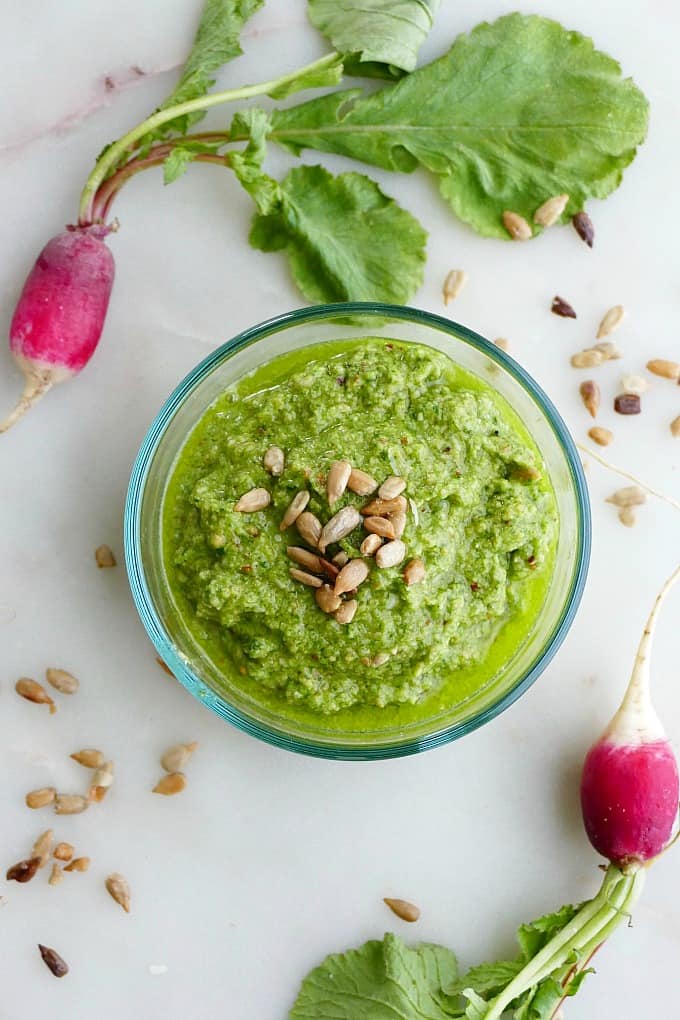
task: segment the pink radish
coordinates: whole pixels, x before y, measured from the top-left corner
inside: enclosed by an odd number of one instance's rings
[[[49,241],[38,257],[24,285],[10,328],[10,348],[26,379],[24,391],[15,409],[0,425],[0,432],[6,431],[55,384],[67,380],[80,371],[92,356],[101,335],[114,277],[114,259],[103,238],[111,231],[111,227],[99,226],[71,227]]]
[[[601,737],[586,755],[581,782],[581,800],[584,825],[590,841],[596,850],[619,867],[639,866],[659,855],[669,842],[678,814],[680,791],[677,760],[651,702],[649,671],[649,655],[660,608],[668,592],[680,575],[680,566],[664,585],[657,598],[642,635],[628,688],[620,707]]]

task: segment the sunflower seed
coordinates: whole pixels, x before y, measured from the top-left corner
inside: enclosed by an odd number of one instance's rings
[[[405,544],[399,540],[395,540],[386,543],[378,550],[375,557],[377,566],[384,569],[395,566],[402,562],[406,555],[407,550]]]
[[[160,764],[165,771],[170,773],[181,771],[199,744],[195,741],[187,743],[182,743],[174,745],[167,749],[160,758]]]
[[[274,477],[278,477],[283,474],[285,463],[285,456],[283,450],[277,446],[270,446],[265,452],[263,459],[263,467]]]
[[[358,602],[353,599],[343,602],[333,615],[335,619],[339,624],[343,625],[351,623],[356,613],[358,606]]]
[[[76,677],[64,670],[53,668],[46,669],[46,678],[49,684],[61,693],[66,694],[72,694],[76,693],[79,687],[79,682]]]
[[[370,533],[391,540],[395,540],[396,536],[393,522],[389,518],[371,516],[364,518],[364,527]]]
[[[334,613],[340,608],[342,601],[339,597],[335,595],[332,588],[327,584],[315,591],[315,599],[320,609],[325,613],[329,614]]]
[[[107,878],[105,882],[105,887],[113,899],[117,903],[128,913],[130,912],[131,891],[127,881],[120,873],[112,873]]]
[[[670,431],[673,437],[677,437],[680,436],[680,415],[671,422],[670,427]]]
[[[64,876],[62,868],[57,864],[53,864],[48,882],[49,885],[54,886],[58,884],[63,880]]]
[[[588,431],[588,436],[600,446],[608,446],[612,441],[614,437],[612,432],[608,429],[603,427],[595,426]]]
[[[55,798],[55,812],[60,815],[81,813],[87,809],[89,805],[88,799],[80,795],[71,795],[57,794]]]
[[[647,370],[656,375],[667,379],[676,380],[680,379],[680,364],[676,362],[663,359],[653,359],[647,362]]]
[[[580,384],[579,391],[584,405],[591,417],[595,418],[600,405],[601,397],[600,389],[597,383],[592,380],[586,380]]]
[[[592,249],[594,242],[594,226],[588,214],[584,211],[580,211],[573,216],[572,221],[574,228],[581,239]]]
[[[114,776],[114,762],[109,761],[94,771],[91,783],[90,791],[97,790],[107,789],[113,784]]]
[[[621,359],[622,355],[621,351],[615,342],[611,341],[601,341],[593,345],[592,350],[598,351],[603,354],[605,361]]]
[[[621,415],[635,415],[641,413],[641,400],[638,394],[625,393],[616,396],[614,400],[614,410]]]
[[[112,550],[108,545],[100,545],[95,551],[95,557],[98,568],[111,568],[116,566],[116,559]]]
[[[375,552],[379,549],[382,544],[382,540],[378,534],[372,533],[365,538],[361,544],[360,549],[363,556],[373,556]],[[371,521],[371,518],[366,519]],[[381,518],[380,521],[385,520]]]
[[[638,486],[633,485],[624,487],[614,492],[611,496],[606,499],[606,502],[614,505],[618,507],[627,507],[641,505],[647,501],[647,494]]]
[[[571,365],[576,368],[593,367],[598,366],[607,360],[602,352],[592,348],[577,353],[572,356],[570,360]]]
[[[566,317],[576,319],[577,317],[575,310],[569,303],[559,296],[555,296],[552,301],[551,310],[552,313],[561,317]]]
[[[386,652],[381,652],[376,654],[371,661],[371,666],[377,668],[383,665],[388,661],[390,656]]]
[[[356,558],[350,560],[341,570],[336,579],[334,589],[334,595],[340,595],[358,588],[368,577],[369,569],[367,563],[362,559]]]
[[[404,567],[403,575],[404,583],[408,586],[418,583],[424,579],[425,575],[425,565],[422,559],[418,558],[414,558]]]
[[[54,802],[56,794],[56,790],[53,786],[46,788],[42,788],[29,792],[25,797],[25,803],[29,808],[36,809],[46,806]]]
[[[400,510],[395,513],[390,515],[389,519],[393,526],[395,539],[400,539],[402,536],[405,530],[407,520],[407,516],[406,512]]]
[[[649,383],[644,377],[633,374],[627,374],[622,377],[621,386],[624,393],[641,395],[649,389]]]
[[[467,274],[464,270],[454,269],[449,272],[444,280],[443,291],[444,304],[448,305],[450,301],[455,299],[459,294],[467,282]]]
[[[333,507],[345,492],[352,469],[351,464],[345,460],[339,460],[332,463],[328,474],[327,483],[327,498],[330,507]]]
[[[509,340],[505,338],[499,337],[494,340],[494,345],[503,351],[507,353],[510,349],[510,344]]]
[[[90,857],[79,857],[73,859],[70,863],[65,866],[63,870],[65,872],[84,872],[88,870],[90,865]]]
[[[310,571],[317,573],[323,573],[322,558],[316,554],[301,547],[287,546],[287,554],[289,558],[299,565]]]
[[[63,861],[69,861],[73,857],[74,847],[70,843],[64,842],[60,842],[54,847],[53,856],[57,859]]]
[[[532,228],[524,217],[513,211],[505,210],[502,215],[502,220],[505,228],[514,240],[523,241],[530,239],[532,236]]]
[[[603,338],[609,335],[619,327],[625,316],[625,308],[621,305],[615,305],[607,311],[600,322],[596,336],[597,340]]]
[[[162,777],[157,783],[151,792],[167,796],[178,794],[184,790],[186,786],[186,778],[182,772],[173,772]]]
[[[49,829],[42,833],[35,842],[31,852],[31,858],[38,857],[40,861],[39,867],[41,868],[46,864],[49,857],[53,839],[53,830]]]
[[[6,873],[6,881],[16,881],[22,884],[31,880],[41,866],[41,859],[38,855],[29,859],[21,861],[9,868]]]
[[[535,211],[533,219],[536,224],[545,227],[549,227],[555,224],[562,215],[569,201],[569,194],[560,194],[552,197],[547,200]]]
[[[349,558],[345,552],[341,550],[333,557],[332,562],[338,567],[342,567],[347,563]]]
[[[313,547],[317,547],[322,533],[322,527],[321,523],[315,515],[308,511],[304,511],[297,519],[295,523],[296,529],[303,540]]]
[[[310,498],[310,491],[303,490],[298,492],[292,500],[285,512],[280,524],[280,530],[283,531],[295,524],[309,502]]]
[[[360,509],[363,516],[386,516],[401,511],[405,511],[408,505],[404,497],[400,495],[390,499],[375,498]]]
[[[66,975],[69,971],[69,967],[63,959],[55,950],[40,944],[37,945],[42,958],[48,968],[55,977],[60,978]]]
[[[330,544],[337,542],[351,533],[361,522],[361,516],[354,506],[348,506],[343,508],[330,519],[323,527],[318,543],[319,550],[323,553]]]
[[[105,759],[103,754],[100,750],[92,748],[87,748],[71,754],[70,757],[77,762],[87,768],[100,768],[104,763]]]
[[[618,513],[619,519],[624,526],[631,528],[636,524],[637,519],[634,510],[631,506],[627,506],[620,509]]]
[[[408,922],[414,922],[418,920],[420,916],[420,909],[414,904],[402,899],[384,898],[385,903],[393,913],[401,919]]]
[[[260,511],[266,508],[271,502],[271,496],[268,490],[261,488],[253,488],[241,496],[234,506],[233,511],[243,513],[252,513]]]
[[[54,714],[57,710],[54,701],[41,684],[27,677],[22,677],[15,683],[15,689],[18,694],[27,700],[37,704],[45,704],[49,705],[50,714]]]
[[[390,476],[383,482],[378,491],[378,498],[385,500],[390,500],[397,497],[406,489],[407,485],[406,481],[402,478],[398,476]]]
[[[316,576],[298,568],[291,567],[289,570],[290,577],[309,587],[316,588],[320,588],[323,582]]]
[[[367,473],[356,468],[352,468],[348,481],[347,486],[352,492],[362,496],[370,495],[377,489],[378,485],[374,478]]]

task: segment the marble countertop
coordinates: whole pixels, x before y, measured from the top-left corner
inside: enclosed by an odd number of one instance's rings
[[[201,166],[166,190],[154,171],[129,185],[116,207],[122,229],[110,243],[118,264],[116,285],[101,349],[81,379],[57,389],[0,444],[0,808],[3,868],[22,858],[45,826],[92,858],[91,870],[50,889],[44,876],[24,886],[0,881],[0,1017],[4,1020],[113,1020],[135,1016],[173,1020],[284,1020],[302,975],[326,954],[391,930],[454,947],[464,965],[511,952],[514,928],[522,921],[593,893],[601,873],[581,828],[576,782],[584,750],[610,715],[627,679],[644,618],[680,547],[678,513],[656,499],[641,508],[636,528],[625,529],[604,499],[620,482],[591,461],[588,468],[595,519],[591,575],[579,616],[559,654],[535,687],[501,718],[460,742],[417,757],[375,764],[341,764],[299,757],[256,742],[206,711],[160,669],[132,604],[123,567],[98,572],[92,550],[107,542],[122,561],[122,507],[131,462],[156,409],[183,374],[222,340],[253,323],[301,304],[282,258],[255,252],[245,243],[252,206],[229,175]],[[680,411],[680,390],[655,379],[639,419],[615,416],[610,406],[622,372],[639,372],[649,357],[677,358],[680,312],[675,227],[680,220],[678,94],[675,72],[680,9],[668,0],[593,3],[586,0],[536,0],[532,8],[593,36],[598,46],[618,57],[652,101],[650,137],[613,198],[590,206],[598,237],[591,253],[568,228],[522,246],[480,239],[455,220],[425,177],[374,174],[430,231],[428,265],[416,305],[442,313],[441,283],[451,267],[466,268],[470,282],[448,312],[484,335],[509,337],[513,353],[547,390],[580,440],[589,426],[567,357],[590,342],[603,311],[620,302],[629,312],[616,337],[625,357],[600,369],[605,424],[616,432],[609,457],[671,495],[680,496],[680,447],[667,426]],[[198,0],[49,4],[26,0],[2,11],[0,332],[6,335],[16,294],[41,245],[75,215],[78,193],[95,154],[164,98],[187,48],[200,4]],[[597,961],[597,972],[565,1013],[576,1020],[669,1016],[670,981],[680,953],[680,863],[675,852],[653,868],[632,928],[622,928]],[[301,65],[324,52],[324,43],[306,23],[303,0],[270,0],[245,32],[244,54],[220,79],[240,84]],[[81,746],[101,746],[116,760],[116,785],[101,809],[65,819],[26,810],[24,792],[41,785],[78,788],[83,775],[67,755]],[[674,739],[680,738],[676,592],[661,619],[653,664],[655,699]],[[49,665],[63,666],[81,678],[81,692],[52,716],[13,693],[18,675],[41,677]],[[445,5],[422,59],[442,53],[456,33],[509,10],[496,0]],[[185,794],[176,798],[151,797],[161,750],[177,740],[199,740]],[[114,869],[126,874],[133,888],[133,911],[128,917],[106,895],[102,878]],[[388,914],[381,897],[392,894],[417,901],[423,918],[410,928]],[[68,978],[57,983],[38,960],[37,941],[57,948],[72,966]],[[8,355],[1,354],[0,407],[12,405],[21,381]],[[576,322],[556,318],[548,310],[556,292],[578,307]],[[274,173],[290,164],[285,154],[271,153]],[[346,167],[341,159],[323,159],[331,169]]]

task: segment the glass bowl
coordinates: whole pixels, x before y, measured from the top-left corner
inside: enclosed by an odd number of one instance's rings
[[[140,617],[161,658],[190,693],[237,728],[282,748],[331,759],[364,760],[388,758],[421,752],[458,738],[498,716],[530,687],[555,655],[573,620],[582,595],[590,553],[590,512],[581,462],[567,428],[550,400],[521,366],[492,343],[448,319],[407,307],[363,303],[317,306],[288,313],[244,331],[210,354],[180,383],[161,408],[142,445],[133,468],[125,510],[125,556],[132,592]],[[293,721],[258,705],[224,677],[191,635],[177,609],[164,571],[161,524],[164,495],[177,456],[199,418],[228,385],[279,355],[305,346],[367,335],[417,342],[440,350],[501,393],[521,419],[542,453],[556,496],[560,524],[554,568],[542,609],[525,641],[482,688],[463,701],[416,723],[372,731],[325,729],[323,715],[312,725]]]

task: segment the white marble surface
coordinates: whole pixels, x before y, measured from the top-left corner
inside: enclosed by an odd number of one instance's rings
[[[595,535],[591,575],[581,612],[561,652],[534,689],[500,719],[461,742],[415,758],[376,764],[333,764],[286,754],[246,737],[207,712],[159,669],[131,602],[124,570],[97,571],[92,549],[107,541],[121,557],[121,507],[132,458],[159,404],[182,375],[220,341],[253,322],[301,303],[281,258],[254,253],[245,242],[251,206],[229,175],[207,166],[164,191],[155,171],[130,184],[117,205],[122,231],[111,241],[119,274],[101,349],[81,379],[54,392],[18,429],[0,439],[0,801],[2,869],[25,855],[47,824],[93,859],[91,871],[49,889],[44,872],[28,886],[0,882],[0,1016],[5,1020],[145,1017],[166,1020],[283,1020],[303,974],[324,955],[394,928],[409,936],[451,944],[466,964],[510,951],[515,924],[594,890],[600,872],[581,829],[576,780],[584,750],[615,705],[628,674],[642,622],[661,581],[677,560],[678,513],[655,500],[641,510],[638,527],[628,532],[603,500],[618,480],[591,464]],[[680,390],[657,379],[639,419],[618,419],[609,408],[622,370],[639,371],[649,356],[678,357],[677,225],[679,218],[676,52],[680,11],[670,0],[631,0],[625,9],[609,0],[536,0],[532,7],[594,36],[636,79],[653,102],[650,137],[615,197],[590,206],[598,236],[592,253],[566,228],[523,247],[479,239],[455,221],[427,178],[376,175],[431,231],[426,281],[415,303],[441,312],[440,281],[453,265],[467,269],[470,283],[450,312],[483,334],[510,337],[514,354],[545,386],[580,439],[588,426],[567,355],[591,341],[603,310],[620,301],[630,312],[617,337],[626,358],[599,371],[605,406],[601,421],[617,432],[610,457],[677,497],[680,447],[667,426],[680,409]],[[26,1],[2,6],[0,330],[5,335],[18,288],[42,243],[74,217],[80,186],[99,148],[149,111],[167,93],[192,31],[200,0],[119,0],[118,4]],[[631,930],[620,930],[566,1016],[588,1020],[676,1015],[671,983],[680,949],[680,849],[655,866]],[[296,67],[325,49],[305,22],[303,1],[271,0],[245,33],[246,55],[224,73],[223,82],[240,83]],[[24,791],[45,784],[77,789],[84,776],[67,754],[83,745],[101,745],[116,760],[117,784],[101,809],[63,820],[24,808]],[[677,682],[677,592],[662,618],[653,666],[656,700],[674,738],[680,738],[680,693]],[[81,676],[83,690],[52,716],[13,693],[16,676],[40,674],[53,663]],[[180,738],[200,741],[184,795],[173,800],[150,796],[162,748]],[[457,32],[509,10],[500,0],[445,5],[424,56],[441,53]],[[129,876],[134,910],[128,917],[107,898],[102,878],[113,869]],[[380,902],[391,893],[419,902],[423,920],[406,932]],[[37,941],[56,947],[72,966],[69,977],[57,983],[38,960]],[[10,406],[21,381],[7,354],[1,356],[0,407]],[[555,292],[574,302],[578,321],[557,320],[548,310]],[[106,94],[104,77],[126,82],[133,64],[156,73]],[[281,171],[289,158],[273,151],[270,166]]]

